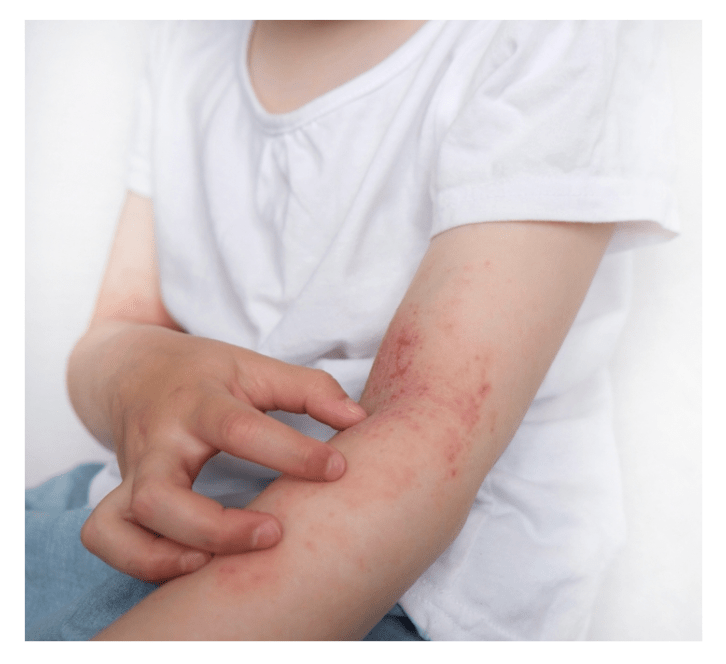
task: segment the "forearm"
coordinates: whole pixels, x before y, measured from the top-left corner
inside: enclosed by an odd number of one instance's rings
[[[348,472],[334,484],[305,483],[284,477],[272,484],[250,507],[274,514],[284,526],[284,539],[272,550],[232,556],[219,556],[203,569],[164,585],[98,636],[103,639],[344,639],[362,637],[453,540],[461,528],[484,477],[513,436],[575,316],[610,235],[610,229],[536,223],[460,228],[442,235],[434,241],[388,331],[375,362],[361,403],[371,416],[332,439],[347,459]]]
[[[286,477],[275,482],[250,507],[274,514],[282,522],[285,536],[275,548],[250,554],[217,557],[200,571],[167,583],[98,637],[104,639],[211,639],[216,640],[361,639],[456,536],[468,511],[477,481],[469,470],[484,446],[473,447],[463,440],[451,441],[451,447],[439,443],[447,428],[435,413],[405,408],[411,417],[403,418],[384,411],[334,438],[334,444],[345,454],[349,467],[344,477],[332,484],[308,483]],[[460,445],[465,451],[452,459],[451,449]]]
[[[113,428],[111,422],[111,408],[121,368],[131,359],[128,351],[139,337],[151,331],[162,335],[171,330],[178,332],[183,330],[165,308],[161,295],[153,232],[153,207],[150,200],[129,192],[123,206],[106,269],[88,330],[77,343],[68,361],[67,384],[70,399],[79,417],[95,437],[109,448],[113,447]],[[143,343],[136,350],[143,350]]]
[[[532,394],[532,382],[516,380],[519,373],[500,370],[510,361],[491,359],[480,344],[461,338],[447,339],[445,343],[426,344],[424,328],[414,307],[404,306],[391,327],[376,362],[362,402],[371,414],[366,420],[335,436],[332,443],[346,455],[347,474],[332,484],[308,483],[284,477],[275,482],[248,507],[275,515],[283,526],[284,538],[274,549],[242,555],[218,556],[201,570],[167,583],[98,636],[102,639],[209,639],[213,640],[308,639],[357,639],[365,635],[459,533],[482,480],[511,437]]]

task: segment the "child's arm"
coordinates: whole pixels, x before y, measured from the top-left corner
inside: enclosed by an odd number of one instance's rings
[[[370,629],[453,540],[461,528],[483,478],[513,436],[577,312],[612,232],[612,226],[537,222],[512,222],[463,226],[436,236],[386,334],[361,401],[370,415],[366,420],[339,434],[331,441],[347,458],[348,470],[340,480],[331,484],[303,482],[287,476],[275,481],[250,507],[272,513],[282,522],[286,534],[274,549],[216,557],[204,568],[165,584],[96,637],[102,639],[359,639]]]
[[[191,571],[208,562],[212,553],[230,553],[274,545],[280,536],[280,526],[274,517],[247,510],[224,509],[217,503],[190,490],[194,479],[205,462],[220,450],[308,479],[337,479],[345,470],[345,460],[338,451],[266,416],[263,411],[280,409],[307,413],[339,430],[364,419],[366,413],[350,400],[335,380],[323,372],[287,364],[231,345],[185,334],[167,312],[162,301],[154,248],[152,203],[147,199],[130,193],[124,207],[91,324],[71,355],[68,370],[68,389],[77,414],[100,441],[115,449],[124,482],[101,502],[83,527],[82,540],[88,549],[119,570],[145,580],[158,581]],[[162,513],[147,506],[160,502],[171,507]],[[270,523],[270,531],[257,530]]]

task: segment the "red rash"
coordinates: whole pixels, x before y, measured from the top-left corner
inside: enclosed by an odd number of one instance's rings
[[[406,419],[413,430],[423,431],[426,419],[446,411],[459,420],[461,427],[449,426],[442,448],[447,464],[454,466],[467,446],[464,442],[480,421],[483,403],[492,389],[488,382],[480,355],[474,354],[473,361],[461,367],[461,376],[457,379],[441,380],[439,367],[424,365],[426,355],[421,352],[425,350],[425,336],[418,324],[418,307],[414,306],[407,311],[399,312],[386,335],[375,361],[365,392],[368,403],[373,405],[378,422]],[[457,476],[457,468],[449,470],[449,477]],[[447,338],[446,343],[457,343],[456,338]],[[472,385],[473,373],[479,374]],[[439,327],[447,321],[437,321]]]
[[[246,562],[245,556],[260,555],[255,552],[251,552],[246,554],[231,556],[216,568],[214,578],[217,586],[226,590],[241,594],[248,592],[250,588],[262,584],[279,581],[279,576],[272,570],[246,575],[240,574]]]
[[[406,387],[410,387],[410,381],[408,377],[416,352],[423,346],[418,329],[413,321],[407,321],[402,324],[395,321],[386,335],[376,358],[367,390],[371,396],[378,397],[388,400],[395,400],[401,396]],[[411,319],[418,313],[418,308],[414,307],[411,312]],[[391,392],[398,389],[394,396]]]

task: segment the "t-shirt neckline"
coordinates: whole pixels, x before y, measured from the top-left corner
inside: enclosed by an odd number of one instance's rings
[[[444,21],[428,21],[400,46],[380,62],[361,74],[330,90],[292,111],[283,113],[272,113],[265,109],[257,97],[251,82],[248,65],[248,50],[253,21],[245,21],[240,41],[241,50],[237,59],[241,84],[247,101],[260,125],[269,131],[276,133],[288,131],[309,122],[343,104],[367,93],[383,84],[413,61],[427,46],[435,34],[439,32]]]

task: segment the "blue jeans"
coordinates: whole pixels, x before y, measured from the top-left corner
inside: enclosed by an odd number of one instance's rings
[[[102,467],[98,464],[86,464],[26,492],[26,640],[88,640],[131,608],[155,589],[155,585],[143,582],[115,570],[87,551],[80,542],[80,529],[92,510],[87,506],[88,490],[91,480]],[[400,606],[396,605],[363,640],[424,640]]]

